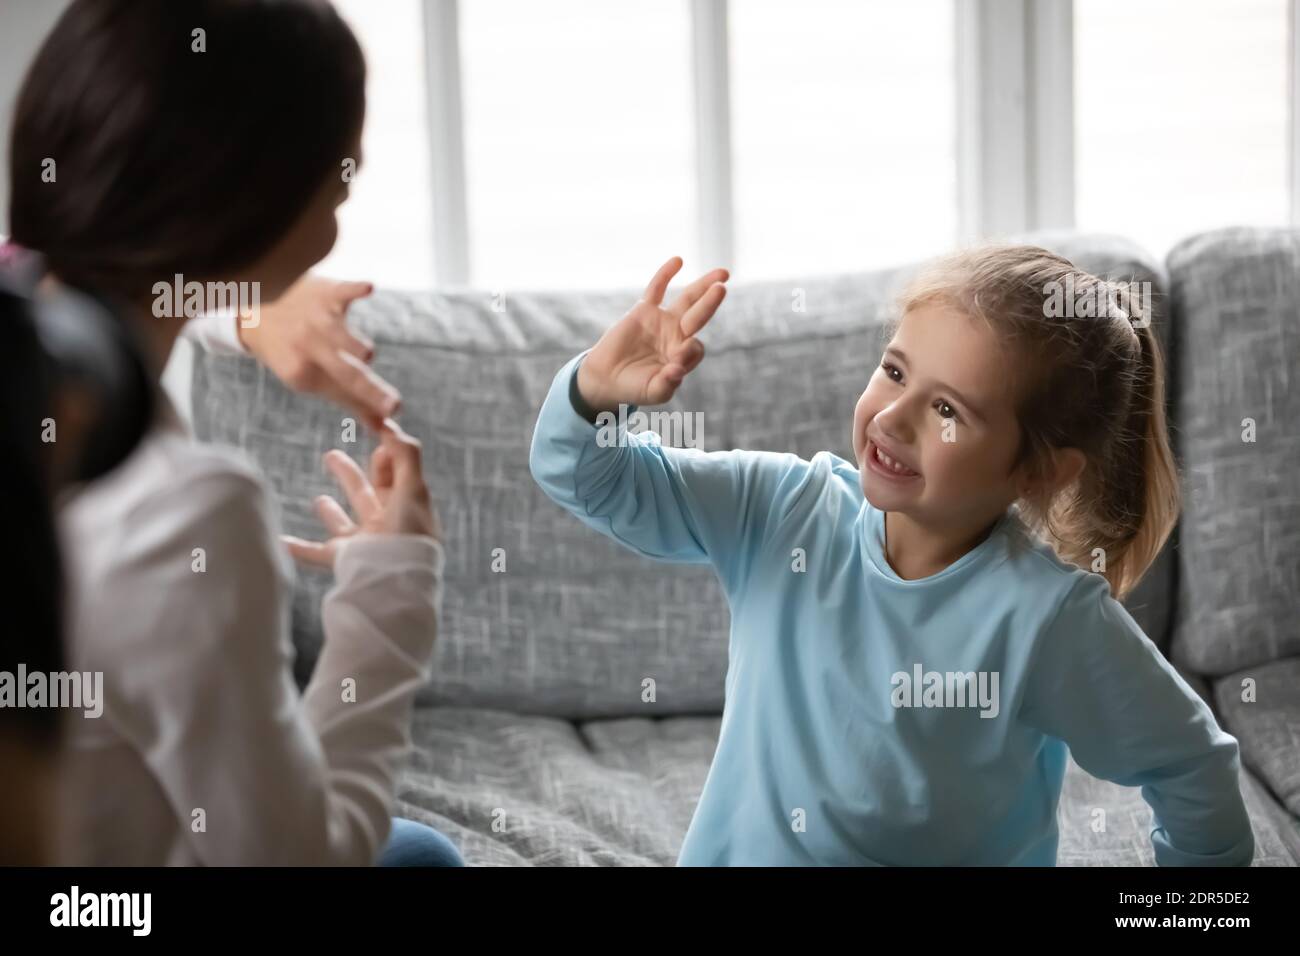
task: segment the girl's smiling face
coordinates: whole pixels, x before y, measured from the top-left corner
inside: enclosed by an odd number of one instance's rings
[[[856,406],[853,425],[853,444],[865,497],[877,510],[902,513],[928,526],[979,527],[996,519],[1020,494],[1021,470],[1012,468],[1022,435],[1014,410],[1009,352],[999,348],[990,329],[946,304],[936,301],[919,305],[905,314]]]

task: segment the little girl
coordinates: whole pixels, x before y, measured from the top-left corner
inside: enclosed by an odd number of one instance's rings
[[[1062,287],[1114,301],[1119,290],[1042,248],[1003,245],[957,254],[931,266],[904,292],[899,322],[852,415],[853,463],[825,451],[811,458],[757,451],[702,452],[664,447],[649,433],[596,442],[601,413],[666,402],[704,356],[697,334],[723,300],[726,272],[708,273],[666,309],[660,305],[681,260],[667,262],[632,311],[560,370],[540,412],[531,450],[531,472],[548,495],[588,525],[653,559],[712,565],[729,600],[732,616],[725,706],[716,753],[678,859],[682,865],[1055,865],[1058,843],[1057,810],[1068,753],[1090,774],[1139,788],[1153,811],[1151,840],[1160,865],[1246,865],[1255,847],[1240,791],[1238,745],[1119,604],[1154,560],[1177,518],[1179,482],[1166,436],[1162,358],[1150,327],[1121,308],[1097,318],[1049,318],[1048,291]]]

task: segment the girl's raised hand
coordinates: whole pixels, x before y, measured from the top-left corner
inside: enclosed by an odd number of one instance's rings
[[[687,286],[666,309],[662,304],[670,282],[683,265],[681,257],[674,257],[662,266],[648,286],[642,299],[621,319],[607,330],[578,368],[578,388],[585,402],[595,411],[616,411],[620,404],[647,406],[667,403],[685,378],[704,358],[704,346],[695,336],[714,315],[725,296],[729,273],[724,269],[711,270]]]

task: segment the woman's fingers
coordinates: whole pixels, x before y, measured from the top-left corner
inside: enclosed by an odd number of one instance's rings
[[[366,524],[380,515],[382,507],[375,492],[361,469],[354,460],[339,450],[332,450],[325,455],[325,465],[341,486],[360,524]]]
[[[369,337],[349,327],[345,314],[351,302],[369,292],[369,283],[334,283],[330,282],[312,305],[308,314],[310,320],[303,324],[300,331],[308,349],[313,353],[319,364],[326,354],[335,350],[345,351],[368,363],[373,358],[374,344]]]
[[[405,432],[398,423],[390,419],[384,422],[380,434],[380,450],[386,452],[392,467],[391,487],[385,493],[390,518],[394,524],[393,530],[404,533],[428,535],[438,539],[442,537],[441,523],[422,472],[422,446],[418,440]]]
[[[282,535],[281,540],[295,560],[306,565],[327,568],[333,568],[335,548],[333,541],[321,542],[314,542],[287,535]]]
[[[316,498],[313,503],[317,516],[332,536],[346,536],[356,532],[357,526],[338,503],[328,495],[321,495]]]
[[[392,487],[394,479],[394,467],[392,453],[388,447],[382,444],[371,454],[369,470],[369,480],[382,499],[383,492]],[[380,431],[382,432],[384,426],[381,422]]]
[[[683,317],[680,323],[680,331],[685,338],[690,338],[697,334],[713,316],[725,297],[728,288],[720,282],[714,282],[690,308]]]
[[[657,306],[661,303],[669,285],[672,279],[681,268],[683,263],[681,258],[675,256],[666,262],[657,272],[647,287],[643,296],[643,300]]]
[[[393,486],[407,486],[418,484],[421,489],[425,489],[422,471],[422,446],[419,440],[404,431],[396,421],[390,418],[385,420],[379,435],[382,449],[386,450],[391,462]]]
[[[340,307],[345,308],[357,299],[367,297],[372,293],[374,288],[373,283],[365,281],[338,281],[334,287]]]
[[[374,358],[374,344],[370,338],[349,328],[343,320],[333,321],[316,331],[313,345],[318,357],[318,363],[323,364],[326,357],[334,352],[340,351],[354,356],[363,362],[368,363]]]
[[[673,313],[679,317],[683,316],[715,282],[726,282],[729,278],[728,270],[720,268],[713,270],[698,278],[684,289],[675,299],[669,309]]]
[[[345,351],[333,350],[321,358],[321,366],[334,386],[334,390],[342,395],[346,404],[359,412],[369,420],[381,420],[395,414],[400,408],[401,400],[400,393],[359,358]]]

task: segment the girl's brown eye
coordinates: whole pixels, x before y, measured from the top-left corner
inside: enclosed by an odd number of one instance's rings
[[[947,402],[941,400],[935,404],[942,418],[957,420],[957,415],[956,410]]]

